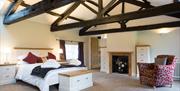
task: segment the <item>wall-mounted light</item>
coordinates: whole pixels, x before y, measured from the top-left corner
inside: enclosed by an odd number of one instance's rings
[[[11,48],[5,47],[7,48],[3,48],[1,51],[1,56],[0,63],[3,64],[8,64],[12,61],[10,61],[11,52]]]
[[[6,54],[10,54],[11,52],[11,48],[4,48],[4,53]]]
[[[107,34],[104,34],[103,37],[105,39],[107,39]]]
[[[175,29],[173,28],[162,28],[154,31],[157,33],[160,34],[166,34],[171,32]]]

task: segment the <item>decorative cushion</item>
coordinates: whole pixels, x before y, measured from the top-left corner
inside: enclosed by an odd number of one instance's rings
[[[167,61],[167,57],[163,57],[161,58],[155,58],[155,64],[162,65],[166,65]]]
[[[43,61],[41,57],[37,57],[37,63],[43,63]]]
[[[29,52],[27,56],[28,57],[26,57],[22,60],[30,64],[37,63],[38,57],[33,54],[30,52]]]
[[[53,54],[49,52],[48,53],[47,59],[55,59],[56,61],[56,56]]]
[[[68,61],[69,64],[78,66],[81,65],[81,61],[80,61],[76,59],[72,59]]]

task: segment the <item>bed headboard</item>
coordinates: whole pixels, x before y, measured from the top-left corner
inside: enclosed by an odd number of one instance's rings
[[[17,57],[24,55],[26,55],[30,52],[31,52],[36,55],[40,57],[44,57],[47,56],[48,52],[53,52],[53,48],[36,48],[22,47],[14,47],[14,49],[11,56],[12,59],[11,60],[15,62],[19,61],[18,60]]]

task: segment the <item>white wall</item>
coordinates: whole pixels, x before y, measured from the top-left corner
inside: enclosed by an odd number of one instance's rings
[[[135,68],[135,48],[136,36],[136,32],[127,32],[125,33],[120,33],[108,34],[107,39],[107,48],[102,48],[101,51],[101,70],[102,72],[106,72],[109,73],[109,56],[108,52],[132,52],[132,73],[134,76],[136,71]]]
[[[158,30],[148,31],[134,32],[120,33],[108,34],[107,43],[107,48],[102,48],[101,51],[101,71],[109,73],[108,71],[109,69],[109,62],[108,64],[109,57],[108,53],[109,51],[128,52],[133,52],[132,59],[133,63],[132,64],[132,73],[134,76],[136,71],[135,64],[135,45],[141,45],[139,44],[146,45],[151,45],[151,60],[154,61],[154,59],[157,55],[162,54],[166,54],[175,55],[179,58],[178,60],[180,61],[180,28],[174,28],[174,31],[171,32],[167,34],[158,34],[155,32],[153,32]]]
[[[154,60],[155,57],[160,54],[167,54],[176,55],[176,57],[180,58],[180,28],[175,28],[174,31],[171,32],[166,34],[159,34],[155,32],[152,31],[148,31],[138,32],[138,39],[137,44],[146,44],[151,45],[151,60]],[[155,29],[154,31],[156,31]]]
[[[49,31],[50,27],[47,25],[34,22],[28,21],[24,21],[17,23],[11,25],[5,26],[2,24],[3,18],[2,14],[0,17],[0,38],[1,58],[1,62],[5,61],[4,56],[5,53],[4,53],[7,49],[11,49],[12,52],[13,50],[13,48],[16,47],[22,47],[39,48],[53,48],[55,51],[58,47],[58,44],[54,35]],[[55,53],[56,55],[58,54],[56,53]]]
[[[57,57],[58,58],[59,58],[59,54],[55,50],[59,49],[59,41],[55,40],[57,39],[72,40],[76,41],[80,41],[85,42],[85,56],[85,61],[89,61],[88,58],[88,41],[87,43],[88,39],[87,37],[79,37],[79,35],[77,31],[78,29],[71,30],[59,32],[54,33],[50,32],[50,25],[40,23],[27,20],[22,21],[14,24],[5,26],[3,23],[3,20],[5,9],[7,9],[7,5],[8,7],[6,0],[1,0],[0,3],[0,52],[0,63],[4,61],[5,61],[5,52],[4,54],[5,49],[13,49],[14,47],[18,47],[43,48],[52,48],[54,49],[53,53],[55,53]],[[88,65],[88,62],[84,62],[87,63]]]
[[[17,23],[11,25],[5,26],[2,23],[3,18],[1,15],[0,21],[1,19],[0,32],[0,40],[1,51],[4,51],[4,49],[9,48],[13,49],[15,47],[27,47],[34,48],[32,47],[39,48],[53,48],[54,50],[55,55],[56,53],[57,58],[59,58],[58,52],[57,54],[56,51],[59,47],[59,41],[55,40],[57,39],[60,39],[76,41],[81,41],[85,43],[84,47],[85,57],[85,63],[88,65],[89,60],[88,55],[88,38],[86,37],[78,37],[80,36],[76,33],[77,29],[76,31],[71,31],[71,30],[54,33],[50,32],[50,26],[48,25],[43,24],[35,22],[29,21],[25,21]],[[1,52],[1,56],[2,55],[5,53]],[[5,57],[2,57],[2,61],[4,58]]]
[[[89,59],[90,55],[89,57],[89,37],[79,36],[79,31],[77,31],[81,29],[70,29],[72,30],[62,31],[52,33],[56,36],[57,39],[67,40],[80,42],[84,42],[84,61],[86,66],[90,67],[90,66],[89,63],[90,65],[89,61],[90,63]]]

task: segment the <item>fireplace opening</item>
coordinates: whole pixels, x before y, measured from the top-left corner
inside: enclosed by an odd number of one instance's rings
[[[127,56],[122,55],[124,56],[122,56],[118,55],[120,56],[114,55],[112,55],[112,72],[114,72],[122,74],[128,74],[129,72],[129,66],[128,68],[129,64],[128,66],[129,57]]]

